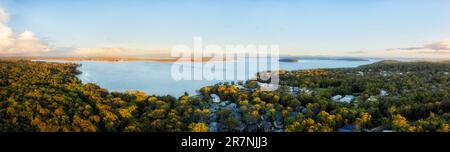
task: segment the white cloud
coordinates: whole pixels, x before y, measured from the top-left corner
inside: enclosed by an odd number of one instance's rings
[[[9,20],[9,16],[4,9],[0,8],[0,55],[32,55],[49,52],[49,47],[44,43],[37,38],[33,32],[29,31],[25,31],[19,34],[14,32],[7,24]]]
[[[4,9],[0,8],[0,23],[7,23],[9,20],[9,16]]]
[[[430,44],[424,46],[425,49],[438,50],[450,50],[450,40],[444,40],[442,41],[434,42]]]
[[[389,50],[422,50],[435,51],[433,52],[440,51],[450,51],[450,40],[440,40],[442,41],[438,41],[427,44],[420,47],[412,47],[404,48],[388,49]]]

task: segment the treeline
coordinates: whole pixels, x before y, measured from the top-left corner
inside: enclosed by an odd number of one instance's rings
[[[51,63],[23,61],[1,61],[0,66],[0,131],[26,131],[30,132],[39,131],[156,131],[204,131],[204,128],[199,128],[197,124],[189,125],[203,118],[208,112],[200,105],[194,105],[188,101],[188,97],[184,96],[177,99],[171,96],[149,96],[142,92],[129,92],[125,93],[111,92],[94,84],[83,84],[74,76],[80,72],[75,69],[80,65],[73,64]]]
[[[42,131],[161,131],[169,132],[192,131],[292,131],[319,131],[323,132],[338,131],[449,131],[450,79],[450,63],[409,63],[386,61],[356,68],[340,69],[324,69],[289,71],[280,71],[281,87],[275,91],[261,91],[258,81],[222,83],[201,88],[198,95],[184,95],[179,97],[148,95],[140,91],[111,92],[94,84],[84,84],[75,76],[80,73],[77,64],[22,61],[0,61],[0,131],[25,131],[29,132]],[[349,102],[342,102],[332,98],[338,95],[350,95],[355,97]]]
[[[330,109],[331,114],[339,114],[339,109],[352,109],[364,112],[371,119],[364,125],[358,127],[369,128],[375,127],[400,131],[449,131],[450,105],[450,64],[445,62],[410,62],[383,61],[372,64],[361,66],[357,68],[305,70],[287,72],[281,76],[282,84],[292,86],[311,88],[316,91],[316,95],[319,95],[328,99],[336,95],[352,95],[356,97],[353,101],[347,104],[344,108]],[[321,112],[315,111],[316,114]]]

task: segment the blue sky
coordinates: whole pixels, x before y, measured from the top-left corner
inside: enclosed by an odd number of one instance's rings
[[[327,55],[333,55],[353,52],[375,54],[391,49],[397,49],[404,52],[404,48],[420,48],[433,43],[442,42],[446,43],[450,36],[450,1],[444,0],[331,0],[278,1],[272,0],[214,1],[200,0],[163,0],[159,1],[139,0],[81,0],[71,1],[49,0],[0,0],[0,7],[7,11],[10,17],[8,25],[14,31],[32,30],[36,36],[47,44],[54,48],[90,48],[113,47],[147,50],[170,50],[175,44],[191,44],[194,36],[202,36],[204,43],[224,45],[229,44],[280,44],[281,52],[287,54],[313,54],[317,52]]]

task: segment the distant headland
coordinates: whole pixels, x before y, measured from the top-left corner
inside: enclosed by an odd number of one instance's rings
[[[282,62],[297,62],[303,60],[336,60],[353,61],[370,61],[370,60],[365,58],[349,57],[343,57],[325,56],[287,56],[283,57],[280,57],[279,61]]]

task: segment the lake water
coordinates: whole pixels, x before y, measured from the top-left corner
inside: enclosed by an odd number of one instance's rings
[[[195,94],[198,89],[204,86],[213,85],[220,82],[225,82],[222,80],[174,80],[171,73],[172,65],[175,63],[163,62],[134,61],[116,62],[88,61],[75,61],[74,62],[83,65],[78,69],[83,73],[77,76],[85,83],[97,83],[98,85],[111,91],[118,91],[135,90],[144,91],[151,95],[151,94],[164,95],[168,94],[176,96],[179,96],[186,92],[190,94]],[[297,62],[279,62],[279,69],[290,70],[324,68],[336,68],[355,67],[376,62],[375,60],[365,61],[330,60],[322,60],[310,59]],[[216,70],[223,70],[225,73],[230,72],[237,72],[236,68],[234,69],[218,68]],[[242,61],[226,61],[229,62],[244,62]],[[65,61],[55,61],[58,62],[67,62]],[[193,70],[195,67],[189,67]],[[247,72],[245,76],[249,76]]]

